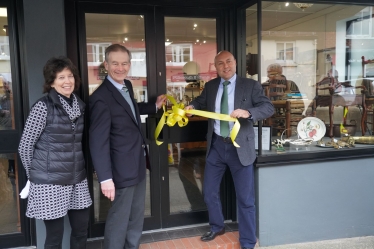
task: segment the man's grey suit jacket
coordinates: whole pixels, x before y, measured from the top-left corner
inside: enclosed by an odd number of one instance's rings
[[[244,78],[237,76],[236,81],[234,104],[234,110],[239,109],[248,110],[251,114],[252,119],[246,119],[240,118],[239,120],[241,127],[235,141],[239,144],[240,148],[237,148],[239,158],[242,165],[247,166],[253,163],[256,159],[254,131],[253,124],[259,120],[265,119],[274,114],[274,108],[271,102],[264,94],[261,84],[251,79]],[[206,110],[211,112],[215,112],[215,102],[221,78],[216,78],[206,83],[201,95],[197,97],[190,103],[198,110]],[[208,122],[207,145],[207,155],[209,154],[214,128],[214,120],[209,118]]]

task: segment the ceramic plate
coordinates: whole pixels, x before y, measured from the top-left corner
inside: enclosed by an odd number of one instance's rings
[[[325,146],[321,145],[317,145],[319,144],[315,145],[318,147],[325,148],[334,148],[334,146],[328,145]]]
[[[298,123],[297,130],[298,134],[302,139],[311,138],[315,141],[317,141],[324,137],[326,131],[326,127],[322,120],[319,119],[314,117],[307,117],[303,119]]]

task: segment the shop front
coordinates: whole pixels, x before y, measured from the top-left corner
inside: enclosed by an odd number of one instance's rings
[[[241,48],[246,53],[244,74],[261,82],[268,96],[275,106],[275,114],[258,127],[262,132],[261,144],[257,161],[257,178],[258,236],[260,245],[264,246],[360,236],[367,236],[373,234],[373,223],[374,199],[370,191],[373,187],[374,170],[372,166],[373,158],[373,73],[374,9],[372,4],[356,5],[330,2],[326,3],[314,1],[306,3],[261,1],[242,10],[241,15],[246,24],[245,41]]]
[[[0,61],[2,75],[5,100],[7,83],[11,80],[12,93],[11,127],[1,130],[0,155],[5,187],[0,189],[2,210],[13,210],[12,215],[1,213],[0,248],[43,243],[43,222],[29,220],[24,215],[27,202],[16,197],[27,179],[17,156],[17,146],[29,108],[42,94],[42,67],[49,57],[66,54],[79,68],[83,84],[78,94],[87,104],[90,95],[101,83],[106,74],[103,64],[105,48],[114,43],[121,43],[132,51],[132,66],[128,78],[133,84],[137,102],[153,102],[158,94],[167,93],[179,103],[187,104],[203,91],[205,82],[217,77],[214,65],[214,55],[222,49],[232,51],[237,60],[237,74],[259,81],[276,108],[274,116],[256,124],[257,138],[256,184],[259,244],[263,246],[369,235],[373,234],[374,197],[369,193],[374,186],[373,152],[374,148],[373,124],[374,86],[374,5],[363,0],[354,4],[343,1],[314,1],[306,3],[259,1],[228,1],[220,0],[180,2],[160,1],[156,4],[151,1],[101,1],[61,0],[48,3],[39,1],[2,1],[9,14],[1,26],[14,27],[2,36],[10,51],[9,58]],[[199,225],[208,223],[207,211],[202,195],[206,146],[206,118],[193,117],[186,127],[165,127],[159,137],[164,143],[158,147],[155,142],[154,131],[161,115],[142,116],[142,127],[147,139],[153,171],[147,174],[147,187],[144,231]],[[90,191],[93,199],[89,232],[91,239],[102,237],[110,202],[101,193],[89,155],[88,144],[86,139],[84,143]],[[221,185],[221,197],[226,221],[236,220],[235,190],[228,172]]]

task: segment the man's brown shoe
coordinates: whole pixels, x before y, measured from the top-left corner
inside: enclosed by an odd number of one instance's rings
[[[221,235],[223,235],[225,233],[225,229],[220,230],[222,231],[216,232],[210,231],[204,234],[201,238],[201,240],[205,242],[209,241],[214,240],[216,236]]]

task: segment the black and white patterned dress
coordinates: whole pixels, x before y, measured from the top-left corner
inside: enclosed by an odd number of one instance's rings
[[[45,220],[57,219],[66,215],[68,210],[73,209],[83,209],[89,207],[92,203],[88,188],[87,178],[79,183],[72,185],[40,184],[30,183],[30,187],[28,199],[28,204],[26,214],[27,217]],[[34,147],[46,125],[47,117],[47,106],[42,102],[40,101],[35,104],[31,110],[23,132],[19,147],[19,151],[20,157],[29,179],[29,171],[33,156]],[[80,115],[78,104],[75,95],[72,94],[73,101],[71,106],[66,102],[62,96],[58,95],[61,102],[68,115],[71,120],[76,116]],[[72,129],[74,129],[74,124],[72,121]]]

